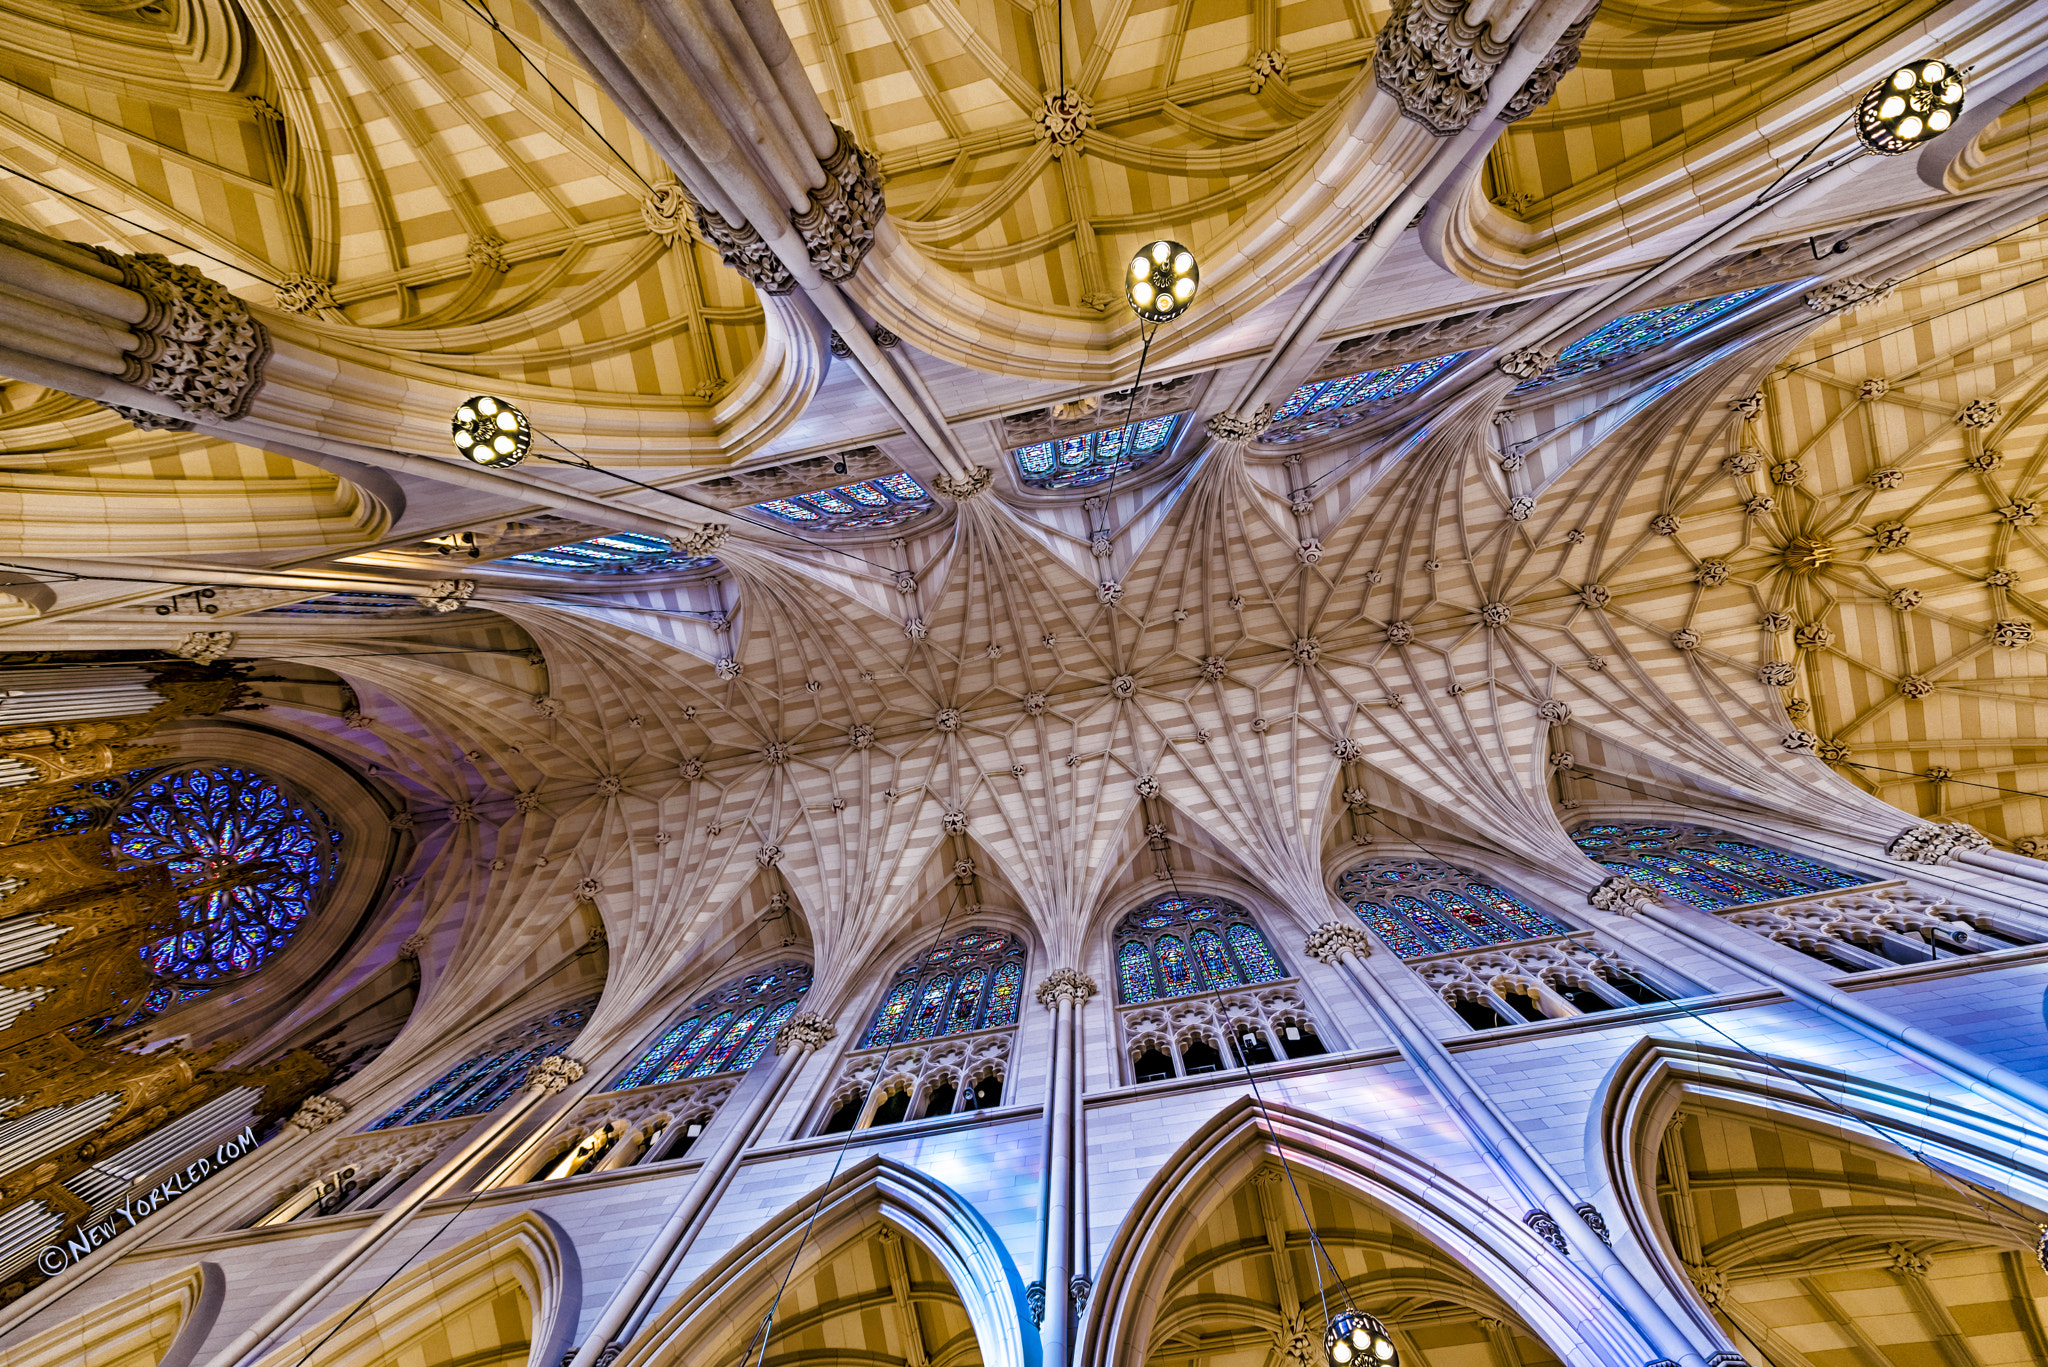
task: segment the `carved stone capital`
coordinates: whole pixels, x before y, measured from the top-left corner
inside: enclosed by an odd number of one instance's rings
[[[126,355],[127,365],[118,378],[169,400],[190,417],[230,419],[244,417],[261,384],[263,368],[272,348],[268,332],[240,299],[197,270],[150,252],[129,256],[95,248],[99,257],[122,272],[126,286],[144,298],[146,317],[129,327],[139,341]]]
[[[1581,57],[1581,45],[1594,17],[1593,12],[1588,14],[1564,32],[1513,97],[1509,99],[1496,118],[1501,122],[1512,123],[1545,106],[1551,99],[1559,82],[1577,66]]]
[[[1035,1280],[1026,1287],[1027,1302],[1034,1327],[1042,1327],[1046,1308],[1046,1290],[1043,1282]]]
[[[275,295],[275,306],[282,311],[303,315],[316,315],[323,310],[338,307],[330,282],[309,274],[294,272],[285,274],[278,282]]]
[[[1260,436],[1270,425],[1272,420],[1270,406],[1263,405],[1248,417],[1243,418],[1227,413],[1219,413],[1207,419],[1206,430],[1212,439],[1224,443],[1246,444]]]
[[[671,537],[671,544],[676,555],[687,557],[700,557],[714,554],[723,546],[731,529],[723,523],[704,523],[694,532]]]
[[[800,1012],[791,1017],[777,1033],[774,1046],[778,1056],[792,1049],[815,1050],[836,1037],[836,1029],[832,1022],[821,1015],[811,1012]]]
[[[933,479],[934,489],[943,495],[962,501],[972,498],[988,490],[992,483],[992,471],[986,466],[975,466],[964,476],[958,479],[942,474]]]
[[[1403,116],[1415,120],[1440,137],[1453,135],[1467,127],[1487,101],[1489,79],[1510,50],[1511,44],[1495,37],[1490,24],[1468,22],[1463,0],[1400,0],[1378,36],[1374,66],[1375,83],[1396,100]]]
[[[322,1095],[307,1097],[287,1122],[308,1133],[319,1130],[345,1117],[350,1110],[346,1105],[333,1097]]]
[[[1886,851],[1890,858],[1903,862],[1936,865],[1953,863],[1959,854],[1993,848],[1990,840],[1966,822],[1925,823],[1909,828],[1896,837]]]
[[[796,279],[755,228],[745,223],[733,224],[713,209],[697,204],[695,214],[699,231],[706,243],[717,251],[723,263],[748,279],[760,293],[779,296],[791,293],[796,288]]]
[[[1661,901],[1654,889],[1625,875],[1614,875],[1602,881],[1588,896],[1589,903],[1596,908],[1627,916],[1638,915],[1661,906]]]
[[[1597,1208],[1589,1203],[1579,1203],[1574,1207],[1582,1219],[1603,1244],[1611,1243],[1610,1234],[1603,1217]]]
[[[581,1062],[563,1055],[555,1055],[544,1059],[528,1074],[525,1085],[527,1089],[539,1091],[547,1095],[557,1095],[585,1074],[586,1066]]]
[[[1524,1216],[1524,1223],[1562,1255],[1569,1255],[1569,1246],[1562,1229],[1556,1220],[1545,1211],[1533,1210]]]
[[[399,959],[417,962],[428,943],[428,937],[422,932],[417,932],[402,941],[397,948],[396,954]]]
[[[1804,303],[1812,313],[1824,315],[1855,311],[1866,305],[1882,304],[1890,297],[1898,282],[1894,277],[1875,283],[1852,277],[1827,283],[1804,294]]]
[[[1524,347],[1505,352],[1495,358],[1495,367],[1501,373],[1517,380],[1533,379],[1549,371],[1557,365],[1559,357],[1535,347]]]
[[[643,221],[650,232],[661,240],[665,246],[671,246],[686,234],[693,207],[680,185],[673,180],[666,180],[654,185],[642,205]]]
[[[1373,952],[1370,936],[1359,924],[1333,920],[1319,926],[1309,933],[1304,942],[1304,952],[1321,963],[1333,966],[1346,954],[1363,960]]]
[[[801,237],[812,265],[829,281],[849,280],[874,244],[876,228],[885,209],[880,161],[860,147],[849,132],[835,125],[837,148],[821,164],[827,180],[822,188],[808,190],[810,209],[790,218]]]
[[[1074,968],[1061,968],[1049,973],[1036,988],[1035,995],[1040,1004],[1048,1009],[1053,1009],[1062,1001],[1078,1006],[1098,993],[1099,985],[1094,978]]]

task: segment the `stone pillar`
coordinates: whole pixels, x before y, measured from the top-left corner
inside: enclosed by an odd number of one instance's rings
[[[284,1297],[209,1362],[207,1367],[233,1367],[258,1353],[265,1343],[382,1248],[436,1190],[437,1180],[410,1183],[412,1190],[346,1247]],[[558,1095],[586,1072],[583,1063],[560,1055],[546,1058],[533,1068],[515,1102],[490,1115],[437,1164],[436,1176],[457,1171],[488,1150],[543,1101]]]
[[[1361,968],[1371,950],[1371,938],[1361,925],[1349,918],[1319,925],[1304,942],[1304,952],[1344,973],[1396,1047],[1507,1181],[1535,1206],[1522,1219],[1537,1235],[1567,1258],[1575,1249],[1604,1293],[1618,1306],[1657,1353],[1683,1367],[1707,1367],[1707,1359],[1672,1316],[1617,1258],[1601,1234],[1598,1210],[1578,1200],[1543,1159],[1528,1146],[1437,1037],[1413,1019],[1399,1001]],[[1576,1240],[1566,1238],[1567,1227],[1577,1232]]]
[[[611,1296],[589,1334],[565,1367],[595,1367],[611,1361],[643,1324],[679,1262],[735,1176],[741,1158],[803,1064],[817,1048],[837,1037],[833,1023],[816,1013],[801,1012],[791,1017],[777,1034],[772,1072],[698,1173],[695,1181]]]
[[[1094,979],[1076,969],[1062,968],[1048,975],[1036,988],[1037,1001],[1054,1013],[1053,1054],[1047,1103],[1046,1145],[1041,1182],[1039,1277],[1029,1293],[1034,1317],[1040,1317],[1042,1367],[1065,1367],[1070,1360],[1073,1331],[1088,1290],[1086,1269],[1075,1267],[1077,1184],[1085,1178],[1085,1156],[1079,1148],[1079,1058],[1076,1013],[1099,989]]]

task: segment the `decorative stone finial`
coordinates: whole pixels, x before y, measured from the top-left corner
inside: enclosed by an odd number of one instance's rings
[[[1079,1006],[1098,993],[1099,985],[1095,979],[1075,968],[1061,968],[1049,973],[1034,990],[1036,998],[1042,1006],[1052,1010],[1061,1001]]]
[[[530,1090],[536,1090],[549,1095],[557,1095],[583,1076],[587,1070],[583,1063],[563,1055],[555,1055],[544,1059],[528,1074],[525,1085]]]
[[[1362,960],[1372,953],[1371,938],[1360,924],[1334,920],[1319,926],[1309,933],[1304,942],[1304,952],[1321,963],[1333,966],[1346,954]]]
[[[821,1015],[811,1012],[800,1012],[790,1018],[777,1033],[774,1043],[776,1054],[781,1055],[793,1049],[815,1050],[836,1037],[836,1029],[830,1021]]]

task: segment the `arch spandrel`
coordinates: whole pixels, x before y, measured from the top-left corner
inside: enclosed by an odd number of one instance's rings
[[[1173,1361],[1157,1355],[1167,1339],[1198,1321],[1201,1313],[1193,1304],[1175,1307],[1171,1291],[1186,1265],[1211,1243],[1225,1245],[1207,1228],[1221,1211],[1241,1216],[1258,1206],[1239,1197],[1260,1169],[1278,1166],[1273,1127],[1316,1224],[1363,1309],[1383,1281],[1395,1306],[1415,1297],[1442,1297],[1456,1284],[1464,1309],[1507,1325],[1517,1340],[1567,1363],[1639,1363],[1653,1356],[1612,1308],[1590,1298],[1587,1290],[1533,1234],[1503,1214],[1498,1201],[1471,1189],[1408,1150],[1363,1131],[1270,1101],[1262,1108],[1247,1098],[1234,1102],[1209,1119],[1163,1163],[1125,1215],[1105,1252],[1076,1346],[1085,1361],[1132,1363]],[[1278,1171],[1272,1208],[1300,1271],[1294,1283],[1304,1317],[1291,1323],[1274,1306],[1272,1327],[1290,1336],[1305,1324],[1312,1354],[1320,1354],[1321,1310],[1306,1250],[1306,1231],[1284,1171]],[[1347,1205],[1382,1223],[1376,1239],[1390,1247],[1395,1229],[1428,1255],[1412,1268],[1391,1271],[1382,1256],[1342,1248],[1355,1229],[1341,1229],[1335,1213]],[[1262,1212],[1256,1256],[1266,1258],[1270,1239]],[[1284,1336],[1269,1345],[1275,1353],[1285,1349]]]

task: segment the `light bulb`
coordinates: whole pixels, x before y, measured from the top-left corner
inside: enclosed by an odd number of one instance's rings
[[[514,448],[516,444],[510,436],[502,435],[494,439],[492,446],[500,454],[509,454]]]
[[[1891,79],[1891,83],[1894,88],[1901,91],[1909,90],[1915,82],[1914,74],[1911,68],[1902,68],[1896,72]]]
[[[1131,292],[1131,297],[1140,308],[1148,307],[1153,303],[1156,293],[1149,282],[1142,281],[1133,285]]]
[[[1195,281],[1184,276],[1175,282],[1173,289],[1174,298],[1183,302],[1192,298],[1196,288]]]
[[[1373,1351],[1376,1357],[1383,1362],[1391,1360],[1395,1353],[1395,1347],[1389,1339],[1379,1338],[1373,1342]]]
[[[1153,243],[1149,253],[1156,263],[1162,264],[1166,262],[1171,251],[1171,244],[1162,241]]]
[[[475,437],[467,430],[457,429],[454,434],[454,440],[458,447],[465,449],[475,444]]]
[[[1148,278],[1151,270],[1151,263],[1142,255],[1132,261],[1131,268],[1131,275],[1134,280],[1142,280]]]
[[[1177,242],[1161,240],[1144,245],[1132,259],[1130,276],[1126,281],[1126,300],[1143,323],[1155,324],[1171,321],[1187,309],[1199,288],[1199,265],[1191,251]]]
[[[1865,149],[1880,155],[1899,155],[1949,130],[1961,112],[1965,91],[1957,73],[1942,60],[1924,59],[1899,68],[1867,92],[1854,112],[1857,136]]]
[[[456,416],[457,421],[464,424],[473,423],[477,418],[476,410],[467,404],[458,409]]]
[[[1194,260],[1190,252],[1182,251],[1175,255],[1173,265],[1176,274],[1184,276],[1193,268]]]
[[[1928,116],[1927,125],[1931,130],[1938,132],[1946,130],[1951,124],[1953,120],[1949,111],[1945,109],[1937,109]]]
[[[1331,1356],[1338,1364],[1351,1362],[1353,1355],[1353,1350],[1348,1342],[1340,1340],[1331,1348]]]
[[[1879,117],[1887,119],[1895,118],[1905,112],[1906,107],[1904,99],[1896,94],[1885,99],[1880,106],[1878,112]]]
[[[1895,130],[1900,137],[1910,140],[1918,138],[1923,130],[1922,120],[1916,116],[1908,116],[1900,121]]]
[[[495,414],[499,409],[499,404],[494,398],[484,397],[476,401],[476,405],[479,411],[487,416]]]
[[[1930,84],[1940,81],[1946,74],[1946,68],[1941,62],[1928,62],[1920,71],[1921,79]]]

